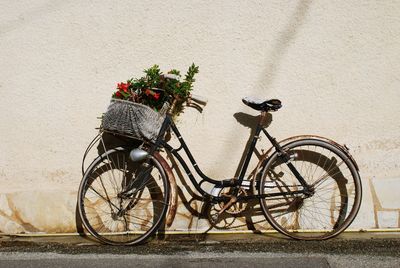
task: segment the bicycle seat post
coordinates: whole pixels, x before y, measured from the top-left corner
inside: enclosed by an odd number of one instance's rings
[[[267,121],[267,113],[266,111],[262,111],[260,116],[259,125],[262,127],[266,125]]]

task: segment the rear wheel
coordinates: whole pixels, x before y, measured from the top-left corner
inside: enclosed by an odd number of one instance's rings
[[[129,150],[122,148],[116,148],[108,151],[94,161],[85,173],[78,192],[78,210],[84,226],[92,235],[102,242],[115,245],[131,245],[143,242],[157,230],[165,216],[169,201],[169,185],[163,169],[157,160],[150,158],[148,162],[134,163],[129,158]]]
[[[282,158],[278,153],[273,154],[264,167],[259,185],[259,193],[268,196],[260,199],[260,204],[266,218],[273,227],[280,232],[295,239],[308,240],[319,240],[331,238],[339,234],[349,226],[357,215],[360,206],[362,192],[360,178],[355,166],[345,153],[333,145],[321,140],[311,139],[305,139],[290,143],[282,148],[290,155],[290,161],[303,178],[312,186],[310,193],[303,193],[304,189]]]

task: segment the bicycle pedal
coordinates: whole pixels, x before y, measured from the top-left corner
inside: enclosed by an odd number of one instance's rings
[[[237,202],[237,197],[233,196],[232,196],[230,200],[226,203],[218,213],[218,216],[222,214],[224,212],[231,206],[235,203]]]

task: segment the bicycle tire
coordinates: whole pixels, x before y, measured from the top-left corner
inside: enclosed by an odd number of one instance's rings
[[[130,150],[120,147],[109,150],[97,158],[89,167],[85,173],[81,182],[78,193],[78,205],[79,215],[86,230],[93,236],[103,243],[114,245],[136,245],[145,241],[156,232],[163,221],[168,207],[170,186],[161,164],[153,157],[149,158],[147,169],[151,173],[139,182],[138,175],[143,169],[143,163],[132,162],[129,158]],[[132,190],[133,196],[127,197],[121,197],[120,193],[126,189],[128,183],[138,181],[137,187]]]
[[[354,220],[359,210],[361,204],[362,190],[360,177],[357,169],[350,158],[340,149],[326,141],[315,139],[302,139],[287,144],[282,147],[291,157],[291,162],[306,181],[314,187],[314,193],[310,196],[293,192],[303,188],[277,152],[271,155],[264,166],[258,188],[260,194],[278,193],[282,196],[272,196],[260,199],[261,208],[268,222],[279,232],[292,238],[300,240],[324,240],[336,236],[345,230]]]

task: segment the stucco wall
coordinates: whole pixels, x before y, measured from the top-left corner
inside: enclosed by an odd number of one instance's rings
[[[205,173],[215,177],[228,178],[234,174],[249,135],[249,129],[237,122],[233,115],[239,112],[256,115],[252,110],[241,103],[241,98],[247,95],[282,99],[284,107],[274,115],[269,131],[279,139],[298,134],[318,134],[348,145],[360,166],[364,189],[363,206],[352,228],[374,228],[399,227],[400,202],[397,194],[400,184],[400,16],[400,1],[221,1],[25,1],[2,0],[0,4],[0,225],[1,232],[73,232],[75,227],[74,215],[76,192],[81,178],[80,163],[83,152],[99,124],[97,117],[105,110],[116,83],[141,74],[143,69],[157,62],[164,71],[172,67],[183,69],[193,62],[201,67],[195,86],[196,93],[209,97],[209,104],[202,115],[188,109],[179,120],[180,129]],[[192,229],[205,227],[181,205],[178,217],[171,229]],[[269,148],[264,139],[259,148]]]

